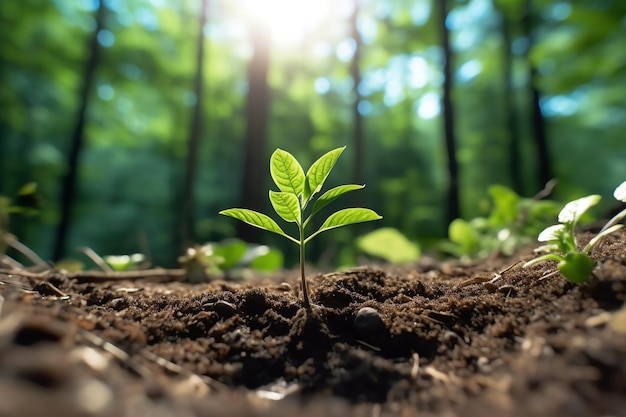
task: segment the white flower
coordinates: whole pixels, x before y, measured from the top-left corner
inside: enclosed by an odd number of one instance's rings
[[[623,201],[621,202],[626,202],[626,181],[625,181],[619,185],[615,190],[614,193],[614,197],[618,200]]]
[[[538,237],[538,241],[543,242],[548,242],[552,241],[559,240],[559,236],[565,231],[565,225],[561,224],[549,226],[540,233]]]
[[[592,206],[598,203],[601,197],[598,195],[591,195],[570,202],[566,204],[559,214],[558,219],[559,223],[576,223],[581,216]]]

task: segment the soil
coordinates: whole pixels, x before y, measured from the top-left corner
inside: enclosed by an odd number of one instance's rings
[[[309,277],[313,309],[304,310],[298,293],[298,273],[290,270],[275,276],[259,276],[245,282],[214,281],[200,285],[168,280],[168,271],[135,277],[75,275],[53,272],[38,274],[17,270],[0,272],[0,387],[0,416],[110,416],[121,417],[164,416],[466,416],[626,416],[626,231],[608,237],[591,253],[598,264],[589,283],[573,285],[557,273],[555,263],[547,262],[523,269],[519,263],[533,258],[532,247],[507,258],[495,256],[476,262],[422,260],[414,266],[367,266]],[[588,234],[579,236],[582,243],[592,235]]]

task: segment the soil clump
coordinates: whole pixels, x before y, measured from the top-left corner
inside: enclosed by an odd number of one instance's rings
[[[483,416],[487,414],[514,416],[626,416],[626,230],[608,236],[591,254],[598,264],[589,283],[574,286],[558,274],[552,261],[522,269],[521,264],[534,256],[530,248],[510,257],[494,257],[469,263],[424,261],[407,267],[367,266],[309,277],[313,309],[306,312],[296,291],[299,278],[294,270],[270,277],[261,275],[245,283],[218,281],[202,284],[162,282],[165,275],[156,278],[83,280],[58,272],[35,274],[25,271],[0,272],[0,416],[96,416],[100,417],[185,416],[383,416]]]

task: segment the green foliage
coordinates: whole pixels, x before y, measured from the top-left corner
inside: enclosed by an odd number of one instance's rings
[[[113,255],[103,256],[103,260],[115,271],[124,271],[135,270],[139,268],[141,264],[146,261],[146,255],[139,253],[135,253],[130,255]]]
[[[268,272],[276,271],[282,267],[284,262],[284,257],[281,251],[264,245],[255,245],[247,243],[239,239],[231,238],[212,245],[214,255],[221,258],[221,262],[219,266],[222,271],[230,271],[239,268],[250,268],[257,271]]]
[[[232,279],[246,277],[248,269],[261,272],[273,272],[283,267],[284,256],[279,250],[263,245],[257,245],[249,244],[239,239],[228,239],[218,243],[209,243],[188,248],[185,254],[178,259],[179,263],[187,272],[187,280],[191,282],[205,282],[217,278],[225,278]]]
[[[20,187],[15,198],[13,199],[0,195],[0,255],[4,254],[7,249],[8,241],[7,237],[10,227],[9,216],[12,214],[19,214],[29,216],[38,214],[42,204],[42,198],[37,191],[38,186],[33,181]]]
[[[180,183],[189,128],[198,26],[198,2],[128,0],[107,4],[104,30],[115,41],[109,46],[100,45],[101,58],[90,96],[69,247],[88,244],[100,253],[131,253],[137,249],[137,235],[146,236],[157,264],[174,266]],[[381,1],[361,3],[359,28],[365,42],[360,55],[359,108],[364,119],[362,177],[352,177],[353,161],[334,168],[334,176],[369,185],[360,205],[385,212],[385,225],[398,229],[424,246],[445,234],[443,203],[447,181],[440,118],[441,49],[435,2]],[[98,2],[61,0],[0,1],[0,152],[0,194],[13,197],[21,184],[33,179],[51,200],[36,219],[11,218],[12,228],[28,246],[47,257],[53,244],[54,227],[58,221],[60,186],[78,103],[77,98],[94,28],[94,11]],[[543,0],[533,4],[535,41],[529,57],[539,72],[532,82],[540,91],[552,150],[568,149],[553,160],[553,175],[560,179],[557,199],[564,201],[593,192],[609,193],[609,185],[622,178],[626,118],[622,117],[626,73],[623,69],[626,1],[550,2]],[[536,192],[536,164],[528,102],[528,63],[523,53],[526,38],[519,28],[525,5],[518,0],[500,0],[496,2],[457,2],[450,4],[450,26],[455,54],[455,114],[459,148],[461,208],[464,218],[487,217],[481,204],[489,184],[510,182],[509,153],[513,149],[503,97],[512,97],[519,139],[521,187],[514,190],[522,196]],[[353,87],[346,16],[341,7],[328,11],[338,17],[297,45],[272,44],[269,80],[272,103],[269,109],[267,148],[289,148],[300,161],[341,145],[353,132]],[[235,233],[232,222],[210,216],[221,208],[234,206],[240,195],[247,73],[252,48],[237,1],[216,0],[207,22],[202,144],[198,157],[198,189],[195,210],[208,220],[196,229],[202,241],[218,241]],[[512,51],[513,87],[504,90],[503,52]],[[318,235],[313,251],[333,245],[338,233]],[[505,14],[513,43],[507,44],[500,31],[501,15]],[[352,240],[346,236],[338,253],[347,251]]]
[[[216,244],[212,244],[204,245],[205,248],[210,249],[212,258],[210,260],[218,264],[221,269],[226,270],[236,267],[248,250],[248,244],[240,239],[228,239]],[[219,262],[215,261],[219,260]]]
[[[38,185],[33,181],[22,186],[18,191],[16,196],[13,201],[0,195],[0,215],[2,214],[17,213],[25,215],[37,215],[43,203],[43,199],[38,192]]]
[[[351,208],[343,209],[330,215],[317,230],[308,236],[305,236],[305,229],[313,217],[319,210],[345,193],[365,187],[355,184],[338,186],[321,195],[315,202],[309,215],[304,220],[304,214],[307,207],[313,200],[314,195],[320,192],[330,172],[341,154],[345,150],[345,146],[327,152],[312,164],[305,174],[300,164],[292,154],[281,149],[276,149],[270,159],[270,174],[280,192],[269,190],[269,199],[275,211],[284,221],[297,224],[299,234],[295,238],[285,233],[275,221],[268,216],[249,209],[235,208],[220,211],[220,214],[234,218],[254,226],[280,235],[292,241],[300,246],[300,260],[302,285],[305,308],[310,309],[304,269],[304,250],[305,244],[322,232],[346,225],[382,219],[374,210],[362,208]]]
[[[304,212],[314,195],[320,191],[327,177],[339,156],[346,147],[341,147],[327,153],[318,159],[305,174],[298,161],[288,152],[278,149],[273,153],[270,159],[270,173],[280,192],[269,190],[269,199],[276,213],[287,222],[296,223],[300,232],[300,238],[295,238],[286,234],[276,222],[267,215],[248,209],[237,208],[222,210],[220,214],[235,218],[251,225],[280,235],[302,246],[320,233],[335,228],[351,224],[381,219],[383,218],[370,209],[360,208],[352,208],[344,209],[330,215],[318,229],[308,237],[304,237],[304,230],[315,214],[325,206],[347,192],[360,189],[365,186],[351,184],[336,187],[326,192],[315,201],[312,211],[307,218],[303,220]]]
[[[455,219],[448,227],[448,241],[442,242],[440,246],[441,249],[456,256],[481,257],[496,251],[509,255],[522,246],[531,242],[533,237],[549,223],[559,210],[559,205],[555,201],[523,198],[507,187],[500,185],[492,185],[488,190],[492,200],[491,209],[487,217],[477,217],[468,221],[461,219]]]
[[[358,238],[356,242],[358,248],[367,254],[381,258],[392,263],[405,263],[414,262],[418,260],[420,256],[420,248],[418,244],[410,241],[401,232],[394,228],[384,227],[373,231]]]
[[[284,255],[280,250],[262,245],[256,248],[258,249],[253,254],[253,258],[250,263],[250,268],[256,271],[265,272],[273,272],[283,267],[284,263]]]
[[[224,261],[223,257],[215,255],[212,243],[203,245],[197,245],[193,247],[187,248],[186,253],[178,258],[178,262],[187,272],[186,277],[187,281],[195,283],[209,281],[211,277],[221,274],[220,266]]]
[[[605,228],[593,238],[589,242],[583,249],[579,249],[575,233],[576,225],[583,214],[591,207],[597,204],[601,197],[597,195],[591,195],[567,203],[560,212],[558,218],[559,224],[547,227],[538,235],[538,241],[548,243],[536,249],[537,252],[549,252],[544,255],[527,262],[524,267],[548,260],[558,261],[558,269],[565,278],[574,283],[582,283],[587,281],[595,267],[595,263],[588,254],[592,248],[605,236],[621,228],[623,225],[611,225],[610,221]],[[619,186],[615,193],[616,198],[622,197]]]
[[[469,222],[463,219],[456,219],[451,222],[448,229],[449,243],[444,241],[443,249],[457,256],[477,256],[481,250],[481,233],[485,226],[485,220],[481,218],[477,218]]]

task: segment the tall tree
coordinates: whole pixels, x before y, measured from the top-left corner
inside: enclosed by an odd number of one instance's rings
[[[447,201],[447,222],[449,223],[460,216],[459,199],[459,170],[457,158],[457,151],[455,134],[454,113],[452,102],[453,78],[452,72],[453,64],[452,60],[453,55],[450,43],[450,34],[446,23],[448,15],[448,0],[440,0],[435,2],[439,5],[439,24],[442,48],[443,52],[443,74],[444,78],[443,85],[442,103],[443,111],[443,123],[447,157],[449,179]]]
[[[62,180],[62,186],[60,202],[61,209],[59,222],[56,233],[55,245],[53,252],[53,259],[58,260],[62,258],[66,249],[67,237],[72,217],[72,209],[75,198],[80,155],[84,144],[84,134],[90,93],[93,89],[96,70],[99,64],[101,48],[98,41],[98,36],[103,29],[105,16],[105,3],[101,0],[95,13],[95,28],[88,45],[88,57],[85,63],[82,79],[83,83],[79,91],[78,110],[71,138],[71,143],[67,161],[67,171]]]
[[[270,38],[270,32],[264,23],[252,21],[250,25],[250,33],[254,52],[247,69],[248,83],[248,91],[245,108],[246,118],[246,124],[244,150],[244,158],[242,207],[254,209],[262,209],[266,198],[266,191],[259,184],[266,176],[267,171],[265,155],[265,150],[270,102],[270,91],[267,78],[269,66]],[[238,236],[247,241],[254,242],[260,239],[260,229],[250,227],[242,222],[237,229]]]
[[[528,86],[531,103],[531,117],[533,138],[535,142],[536,148],[538,165],[537,188],[539,190],[543,189],[548,181],[552,178],[552,172],[549,155],[548,144],[545,121],[540,104],[541,94],[537,84],[538,72],[536,67],[532,61],[530,54],[534,44],[534,35],[533,37],[534,25],[533,12],[534,12],[532,0],[525,0],[524,5],[524,12],[522,20],[522,24],[525,36],[527,40],[527,47],[525,53],[525,57],[528,67]]]
[[[202,130],[201,121],[203,106],[205,43],[205,27],[207,22],[208,4],[208,0],[201,0],[201,8],[199,18],[199,22],[197,40],[195,73],[193,87],[196,100],[192,110],[191,121],[187,145],[187,153],[181,203],[180,234],[180,249],[184,249],[191,246],[194,242],[195,236],[194,230],[195,218],[195,200],[194,187],[196,182],[198,158]]]
[[[354,98],[353,109],[353,121],[354,167],[353,180],[358,184],[363,183],[363,166],[364,150],[363,127],[363,118],[359,110],[359,106],[362,96],[359,90],[362,78],[360,67],[363,43],[361,35],[358,28],[358,21],[360,10],[360,0],[354,0],[354,8],[350,18],[350,35],[355,43],[355,50],[350,65],[350,71],[353,81],[353,94]],[[355,205],[359,205],[358,200]]]
[[[506,9],[501,7],[500,10],[500,27],[502,38],[502,54],[503,71],[502,69],[504,95],[503,100],[505,124],[508,135],[509,143],[508,164],[510,177],[513,189],[519,194],[523,194],[523,187],[521,175],[521,167],[520,136],[518,123],[516,115],[515,97],[515,93],[513,85],[513,64],[511,26],[511,21]]]

